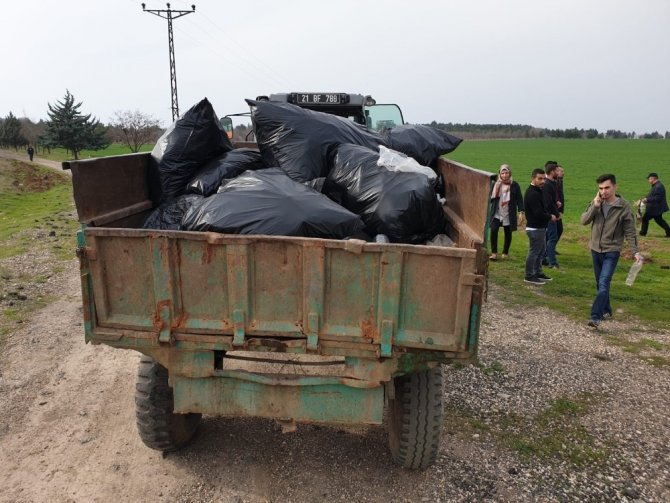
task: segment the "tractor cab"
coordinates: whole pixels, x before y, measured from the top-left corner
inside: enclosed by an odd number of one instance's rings
[[[290,103],[303,108],[326,113],[346,118],[356,123],[378,131],[400,125],[404,123],[402,112],[397,104],[379,104],[369,95],[341,93],[292,92],[272,94],[268,96],[258,96],[255,100],[285,103]],[[221,118],[221,124],[231,139],[233,134],[233,116],[248,116],[248,114],[232,114]]]

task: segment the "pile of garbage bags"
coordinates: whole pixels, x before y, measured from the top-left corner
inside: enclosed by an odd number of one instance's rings
[[[143,228],[169,230],[206,231],[241,234],[261,234],[342,239],[354,237],[371,239],[382,234],[391,242],[416,244],[425,242],[444,232],[446,224],[439,194],[443,181],[434,169],[440,156],[454,150],[462,140],[444,132],[427,126],[413,125],[398,126],[378,133],[338,116],[307,110],[291,104],[247,100],[259,149],[234,148],[221,126],[212,106],[206,98],[190,109],[165,132],[152,152],[153,170],[158,179],[151,191],[159,205],[147,218]]]

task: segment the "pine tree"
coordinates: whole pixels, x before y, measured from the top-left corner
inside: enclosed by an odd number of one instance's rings
[[[106,129],[97,119],[91,118],[91,114],[83,115],[79,110],[83,102],[76,103],[72,94],[67,90],[63,101],[59,101],[53,106],[48,103],[48,115],[50,120],[46,124],[46,131],[45,138],[51,147],[60,146],[71,152],[75,160],[79,158],[79,153],[84,149],[98,150],[106,148],[110,142],[105,138]]]
[[[10,111],[8,115],[4,120],[0,128],[0,145],[17,149],[24,146],[28,143],[24,135],[23,135],[20,121]]]

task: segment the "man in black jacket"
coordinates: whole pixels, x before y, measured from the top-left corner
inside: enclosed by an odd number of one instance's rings
[[[524,203],[526,219],[526,231],[529,241],[529,249],[525,266],[525,282],[540,285],[551,280],[542,270],[542,261],[546,247],[546,231],[548,222],[555,221],[556,217],[549,212],[546,207],[542,189],[545,182],[545,173],[543,169],[537,168],[532,171],[531,183],[526,191],[524,198]]]
[[[658,178],[658,174],[653,172],[648,175],[647,179],[651,187],[650,191],[647,196],[643,200],[646,204],[646,211],[642,218],[640,236],[646,236],[648,229],[649,221],[653,219],[666,233],[666,237],[670,237],[670,227],[667,222],[663,219],[662,214],[669,210],[667,201],[665,188]]]
[[[547,265],[552,268],[558,268],[559,266],[556,255],[556,247],[559,238],[558,229],[558,222],[561,217],[557,178],[558,176],[558,165],[556,161],[548,161],[545,165],[545,183],[542,188],[545,203],[545,207],[549,213],[555,217],[548,222],[546,232],[546,250],[543,265]]]

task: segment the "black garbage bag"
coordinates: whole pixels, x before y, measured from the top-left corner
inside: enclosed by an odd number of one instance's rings
[[[187,185],[186,192],[209,196],[215,193],[223,181],[229,179],[233,179],[248,170],[254,171],[266,168],[261,155],[258,150],[247,148],[239,148],[224,153],[211,160],[201,169],[196,174]]]
[[[160,200],[168,200],[183,193],[187,184],[198,170],[215,157],[234,148],[221,125],[212,106],[208,100],[204,98],[185,113],[167,129],[158,141],[151,154],[156,163],[161,191]]]
[[[153,211],[146,220],[143,226],[144,229],[171,230],[181,230],[181,225],[182,219],[187,210],[195,203],[203,199],[202,196],[194,194],[184,194],[162,204]]]
[[[453,152],[463,140],[444,131],[425,125],[406,124],[383,130],[380,134],[387,147],[405,154],[413,158],[423,166],[435,167],[439,156]]]
[[[383,142],[381,136],[376,132],[354,123],[345,118],[301,108],[293,104],[261,101],[246,100],[251,108],[251,114],[258,145],[266,164],[270,166],[278,166],[296,181],[303,182],[327,176],[330,162],[334,148],[343,143],[361,145],[375,149]]]
[[[196,203],[189,209],[182,222],[182,230],[211,231],[238,234],[260,234],[342,239],[355,234],[364,227],[361,218],[333,202],[326,196],[300,183],[293,181],[279,167],[256,171],[248,171],[221,187],[217,193]]]
[[[361,216],[366,226],[364,231],[373,236],[384,234],[393,242],[409,243],[414,244],[423,242],[444,231],[446,221],[431,180],[424,175],[416,172],[391,171],[377,165],[379,154],[375,151],[362,146],[345,144],[338,147],[328,179],[336,184],[344,193],[342,197],[342,206]]]

